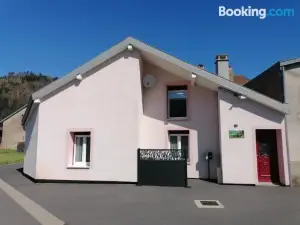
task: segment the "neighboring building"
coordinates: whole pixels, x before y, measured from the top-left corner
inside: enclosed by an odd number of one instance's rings
[[[228,55],[217,55],[216,60],[217,75],[184,62],[161,51],[132,38],[127,38],[107,51],[53,83],[34,93],[31,97],[22,122],[26,130],[24,173],[37,180],[61,180],[137,182],[137,149],[188,149],[188,169],[187,173],[189,178],[208,178],[208,172],[205,158],[206,152],[213,152],[213,158],[211,162],[211,178],[217,178],[218,173],[223,183],[244,184],[258,184],[262,182],[276,182],[285,185],[290,185],[284,117],[288,110],[286,105],[230,81]]]
[[[229,80],[237,84],[241,85],[245,85],[249,80],[249,79],[242,75],[238,75],[234,74],[233,68],[230,65],[229,67]],[[198,67],[202,69],[204,69],[204,65],[203,64],[199,64]]]
[[[229,80],[236,83],[240,85],[245,85],[249,80],[249,79],[242,75],[238,75],[234,74],[232,67],[229,67]]]
[[[293,184],[300,186],[300,140],[299,136],[300,132],[300,58],[295,59],[282,61],[276,63],[259,75],[247,83],[245,86],[270,97],[274,99],[283,103],[288,104],[290,111],[286,116],[287,135],[288,139],[287,139],[289,154],[290,162],[290,166]]]
[[[0,149],[17,149],[18,144],[25,141],[24,140],[25,132],[22,125],[21,124],[22,119],[26,109],[27,104],[23,106],[2,120],[0,122]]]
[[[245,85],[249,80],[245,77],[242,75],[234,75],[233,79],[233,83],[234,82],[240,85]]]

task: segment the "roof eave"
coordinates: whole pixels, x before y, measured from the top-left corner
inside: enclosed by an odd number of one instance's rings
[[[125,50],[129,44],[133,45],[136,48],[141,51],[149,53],[162,60],[166,60],[167,62],[172,63],[211,82],[213,82],[222,87],[229,90],[246,96],[254,101],[258,102],[271,108],[284,113],[288,113],[289,109],[285,105],[259,93],[247,88],[229,81],[225,79],[214,74],[178,59],[170,55],[148,45],[140,41],[130,37],[129,37],[124,40],[111,48],[90,61],[79,67],[63,77],[51,83],[37,92],[33,93],[31,100],[40,99],[51,93],[57,89],[70,82],[79,74],[83,74],[106,61]],[[26,115],[25,122],[31,107],[32,101]]]
[[[282,67],[298,63],[300,63],[300,58],[297,58],[293,59],[284,61],[280,61],[280,66]]]
[[[0,121],[0,123],[2,123],[16,114],[22,110],[26,107],[27,107],[27,104],[24,105],[16,110],[12,113],[7,116]]]
[[[75,77],[79,74],[84,74],[89,71],[95,67],[108,60],[112,57],[125,50],[126,48],[130,43],[131,38],[127,38],[106,51],[102,53],[88,62],[77,68],[61,78],[51,83],[38,91],[33,93],[32,96],[32,100],[40,99],[44,97],[52,92],[58,88],[70,82],[75,79]]]

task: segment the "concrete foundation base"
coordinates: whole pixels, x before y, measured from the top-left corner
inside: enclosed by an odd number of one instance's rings
[[[300,187],[300,161],[294,161],[290,163],[291,168],[292,184],[292,186],[299,187]]]

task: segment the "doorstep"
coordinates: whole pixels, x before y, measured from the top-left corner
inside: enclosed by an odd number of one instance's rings
[[[276,187],[281,185],[270,182],[259,182],[255,185],[258,186],[271,186]]]

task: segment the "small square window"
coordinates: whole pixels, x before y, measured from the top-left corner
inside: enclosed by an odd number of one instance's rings
[[[90,132],[75,132],[74,134],[73,153],[73,165],[76,166],[89,166],[90,164],[90,140],[91,142]]]
[[[168,118],[172,119],[173,118],[187,118],[187,87],[186,85],[184,86],[169,86],[167,89],[167,93],[168,103],[167,108],[168,106]]]

